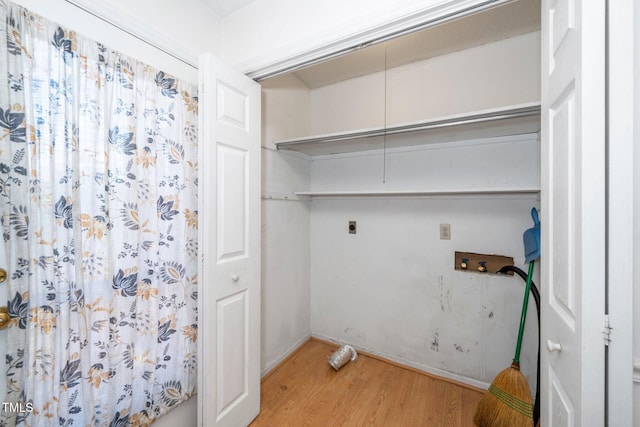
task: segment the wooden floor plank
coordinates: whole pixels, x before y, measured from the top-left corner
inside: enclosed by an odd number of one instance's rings
[[[461,392],[459,387],[446,387],[443,403],[443,416],[442,425],[446,427],[461,427]]]
[[[462,406],[461,404],[462,426],[465,427],[474,427],[473,418],[475,414],[476,408],[482,397],[482,394],[474,390],[462,388]]]
[[[265,378],[262,383],[261,396],[261,412],[250,427],[324,426],[439,426],[467,427],[473,425],[471,420],[482,393],[447,380],[443,380],[362,354],[354,362],[350,362],[339,371],[334,370],[327,364],[327,358],[337,347],[327,343],[311,340]]]
[[[421,386],[418,392],[414,394],[414,397],[419,399],[423,403],[421,411],[417,411],[418,416],[414,421],[414,425],[420,425],[421,422],[426,426],[441,426],[443,423],[444,410],[443,412],[444,397],[449,384],[428,377],[424,377],[421,382]]]

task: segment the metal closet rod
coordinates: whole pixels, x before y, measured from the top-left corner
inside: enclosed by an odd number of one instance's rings
[[[170,56],[197,70],[198,66],[191,61],[174,53],[135,33],[119,24],[108,19],[98,14],[73,0],[65,0],[66,2],[79,9],[122,31],[148,45],[149,45]]]
[[[364,48],[382,43],[395,38],[409,34],[441,24],[456,19],[463,17],[469,14],[484,10],[509,1],[507,0],[487,0],[485,2],[443,15],[421,23],[377,37],[367,41],[343,48],[333,52],[318,56],[308,60],[288,66],[284,66],[274,71],[259,75],[259,71],[246,73],[248,76],[258,82],[284,74],[292,72],[330,60]]]

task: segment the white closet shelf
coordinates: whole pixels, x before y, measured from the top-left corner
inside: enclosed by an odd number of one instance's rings
[[[540,187],[509,187],[507,188],[488,188],[466,189],[430,190],[413,190],[383,191],[376,190],[368,191],[321,191],[295,192],[295,196],[328,197],[367,197],[390,196],[471,196],[476,195],[480,196],[497,195],[535,195],[540,193]]]
[[[386,148],[390,148],[465,140],[534,133],[540,131],[540,103],[536,102],[430,119],[422,121],[384,127],[364,129],[284,140],[274,142],[277,148],[297,151],[311,156],[355,152],[382,148],[383,136],[387,137]]]

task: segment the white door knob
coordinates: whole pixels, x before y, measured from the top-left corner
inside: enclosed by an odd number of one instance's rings
[[[550,340],[547,340],[546,345],[549,352],[557,351],[560,352],[562,351],[562,345],[559,343],[554,342]]]
[[[232,281],[237,282],[239,281],[239,275],[235,274],[234,273],[231,277]]]

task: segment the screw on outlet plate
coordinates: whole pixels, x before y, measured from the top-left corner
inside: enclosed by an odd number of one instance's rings
[[[348,233],[351,234],[356,234],[356,229],[357,231],[356,225],[356,221],[349,221],[348,226]]]

